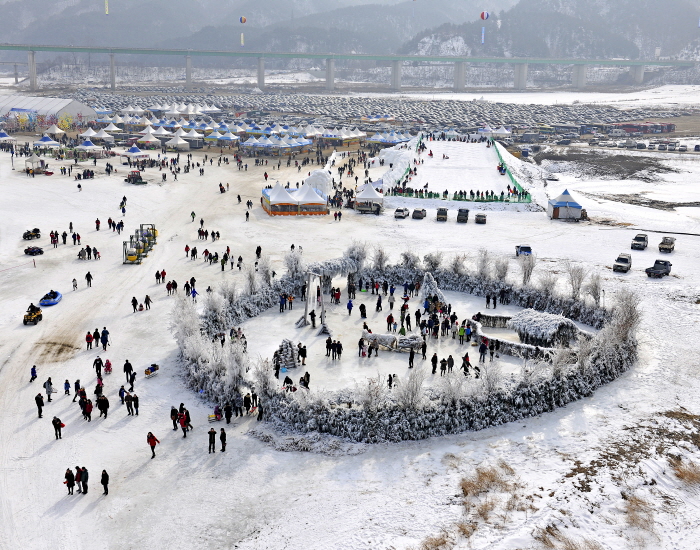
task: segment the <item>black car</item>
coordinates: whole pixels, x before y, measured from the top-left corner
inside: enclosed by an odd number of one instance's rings
[[[427,213],[425,209],[421,209],[417,208],[413,210],[412,217],[414,219],[422,219],[426,217]]]

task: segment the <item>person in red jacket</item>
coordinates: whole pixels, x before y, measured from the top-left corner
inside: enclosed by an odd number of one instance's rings
[[[151,448],[152,452],[152,459],[155,458],[155,448],[156,444],[160,443],[158,439],[151,433],[153,432],[148,432],[147,439],[148,444]]]
[[[189,255],[190,248],[189,245],[186,245],[184,251],[185,249],[186,257],[190,256]]]
[[[85,339],[87,346],[86,350],[87,349],[92,349],[92,346],[93,338],[92,334],[88,331],[86,335]]]
[[[165,280],[166,276],[166,272],[167,271],[163,270],[161,272],[161,280]]]

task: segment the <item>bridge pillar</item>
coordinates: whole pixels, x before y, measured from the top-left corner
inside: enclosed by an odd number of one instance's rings
[[[258,87],[261,91],[265,89],[265,60],[263,57],[259,57],[258,60],[257,75]]]
[[[401,73],[402,61],[398,60],[393,60],[391,67],[391,91],[400,91],[401,87]]]
[[[335,81],[334,83],[335,75],[335,59],[327,58],[326,61],[326,90],[331,91],[335,90]]]
[[[633,77],[634,83],[639,85],[643,84],[644,80],[645,66],[643,65],[636,65],[631,68],[631,72]]]
[[[586,81],[587,65],[574,65],[573,69],[572,84],[575,88],[582,89],[586,87]]]
[[[18,66],[15,62],[14,67],[14,74],[15,84],[17,84],[19,83]]]
[[[454,91],[464,91],[466,84],[466,62],[454,62]]]
[[[527,85],[528,71],[529,67],[527,63],[520,64],[514,64],[514,88],[518,90],[526,89]]]
[[[190,55],[187,55],[185,59],[186,61],[186,89],[191,91],[192,87],[192,60]]]
[[[37,87],[37,75],[36,68],[35,51],[28,51],[28,64],[29,84],[29,88],[31,92],[36,91]]]
[[[113,92],[116,88],[116,79],[115,62],[115,58],[113,53],[110,53],[110,87]]]

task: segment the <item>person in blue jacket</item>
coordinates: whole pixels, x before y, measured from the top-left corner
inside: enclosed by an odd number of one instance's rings
[[[31,374],[30,383],[34,381],[37,377],[37,374],[36,365],[33,365],[31,368]]]
[[[352,300],[348,300],[347,307],[349,316],[351,314],[353,308],[353,304]]]

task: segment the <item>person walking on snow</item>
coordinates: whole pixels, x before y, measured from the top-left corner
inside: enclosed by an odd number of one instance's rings
[[[91,287],[91,283],[93,279],[93,277],[89,271],[88,271],[85,276],[85,278],[87,282],[87,287],[89,288]]]
[[[68,491],[68,495],[73,495],[74,493],[73,492],[75,484],[75,477],[71,469],[69,467],[66,471],[65,476],[65,483],[67,487]]]
[[[220,432],[221,452],[225,452],[226,448],[226,441],[227,437],[224,428],[221,428]]]
[[[211,428],[208,433],[209,439],[209,454],[213,453],[211,452],[216,452],[215,448],[216,446],[216,430],[213,428]]]
[[[138,300],[134,297],[132,297],[131,304],[133,308],[133,312],[137,312]]]
[[[31,374],[30,383],[34,381],[37,377],[36,365],[33,365],[30,372]]]
[[[156,444],[160,443],[158,439],[151,433],[153,432],[148,432],[147,438],[147,442],[151,449],[152,453],[152,459],[156,457],[155,450]]]
[[[103,470],[101,476],[101,483],[104,489],[103,495],[108,495],[109,474],[105,471],[107,470]]]
[[[54,416],[52,422],[55,432],[55,437],[57,440],[62,438],[61,432],[63,425],[58,417]]]
[[[47,401],[51,403],[51,394],[53,391],[53,387],[51,379],[51,377],[49,377],[45,383],[43,385],[44,388],[47,396]]]
[[[44,399],[41,393],[40,393],[35,397],[35,401],[37,406],[38,412],[38,417],[43,419],[42,410],[44,406]]]
[[[103,348],[103,352],[107,350],[107,346],[109,342],[109,331],[107,331],[106,327],[103,327],[103,331],[102,331],[100,340],[102,344]]]

